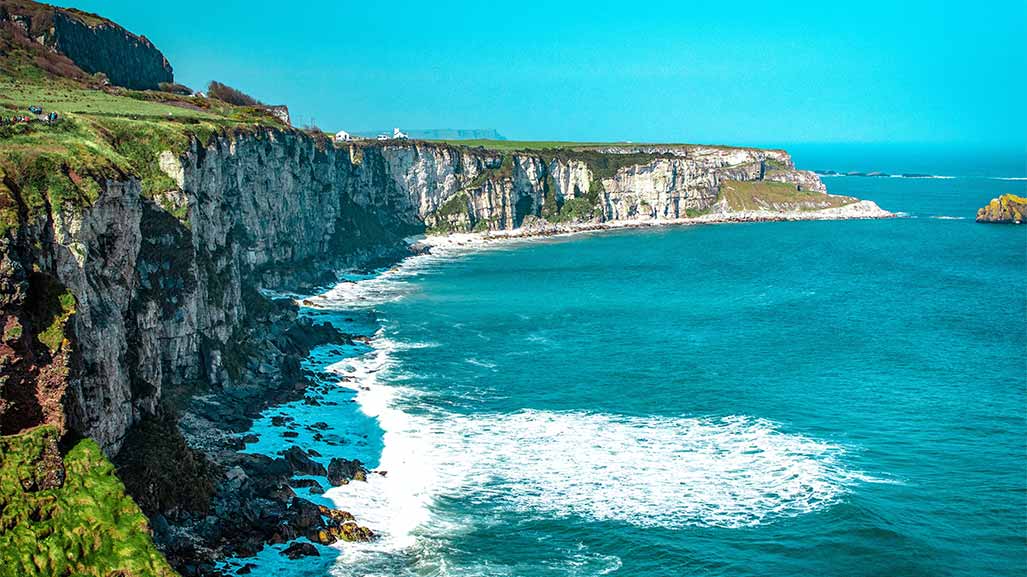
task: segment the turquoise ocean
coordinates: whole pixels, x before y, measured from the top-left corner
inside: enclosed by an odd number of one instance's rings
[[[318,558],[287,562],[274,547],[259,554],[253,575],[647,576],[1007,576],[1027,573],[1027,227],[975,224],[975,210],[1002,192],[1025,194],[1023,162],[974,173],[972,158],[965,169],[881,160],[866,166],[812,151],[795,156],[801,168],[925,172],[949,178],[824,177],[831,192],[871,199],[903,216],[893,220],[712,225],[609,232],[451,248],[412,258],[392,269],[352,273],[303,312],[371,341],[320,347],[307,363],[320,384],[319,407],[299,402],[271,409],[253,428],[262,438],[246,450],[273,454],[296,442],[323,455],[359,458],[382,474],[307,498],[348,510],[382,536],[375,544],[322,548]],[[285,440],[269,418],[290,415],[300,437]],[[318,421],[330,426],[315,440]]]

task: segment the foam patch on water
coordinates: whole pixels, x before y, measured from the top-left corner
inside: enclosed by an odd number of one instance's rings
[[[384,446],[378,466],[386,476],[372,475],[367,484],[355,483],[331,490],[325,495],[383,536],[382,542],[351,551],[351,558],[364,552],[406,549],[423,545],[418,538],[430,524],[432,534],[460,531],[460,521],[434,515],[439,498],[457,498],[488,509],[546,518],[577,517],[594,521],[618,521],[644,527],[745,527],[814,511],[839,501],[855,482],[872,480],[842,465],[842,447],[786,431],[768,420],[739,416],[714,419],[687,417],[634,417],[584,412],[525,411],[502,414],[458,415],[442,411],[410,413],[403,407],[423,404],[425,393],[392,385],[393,368],[390,353],[400,344],[378,338],[375,352],[331,367],[345,378],[342,384],[354,390],[360,410],[377,421],[384,432]]]
[[[681,527],[686,526],[740,527],[758,524],[766,520],[809,512],[836,501],[854,477],[839,464],[840,448],[797,435],[783,433],[768,421],[739,416],[716,420],[689,418],[639,418],[600,414],[527,411],[514,414],[446,420],[430,434],[443,452],[444,467],[457,469],[464,476],[449,489],[532,515],[575,516],[601,521],[622,521],[641,526]]]

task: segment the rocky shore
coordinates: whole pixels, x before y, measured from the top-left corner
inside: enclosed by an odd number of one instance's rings
[[[461,246],[510,239],[520,239],[628,229],[643,229],[670,226],[688,226],[713,224],[848,220],[872,220],[898,218],[897,214],[882,209],[873,201],[858,201],[844,206],[813,211],[805,210],[774,211],[770,210],[726,211],[701,215],[691,218],[639,220],[619,220],[600,222],[551,223],[542,220],[529,221],[523,226],[513,230],[436,234],[430,234],[420,245],[427,249],[439,246]]]

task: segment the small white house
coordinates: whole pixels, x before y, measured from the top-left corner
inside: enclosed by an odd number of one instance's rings
[[[344,131],[340,131],[335,134],[334,138],[335,142],[349,142],[353,140],[353,138],[348,132]]]
[[[408,139],[409,137],[406,133],[402,132],[399,128],[394,128],[393,134],[392,137],[394,139]]]

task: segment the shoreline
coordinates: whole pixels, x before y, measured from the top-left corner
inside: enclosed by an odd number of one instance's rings
[[[539,223],[508,230],[500,230],[480,232],[459,232],[444,234],[427,234],[422,240],[414,242],[412,246],[441,247],[465,247],[469,244],[485,244],[500,241],[572,235],[591,232],[721,224],[815,221],[864,220],[882,220],[900,218],[901,214],[883,210],[874,201],[863,200],[840,207],[806,211],[744,211],[711,213],[691,218],[634,220],[614,220],[602,222],[572,223]]]

